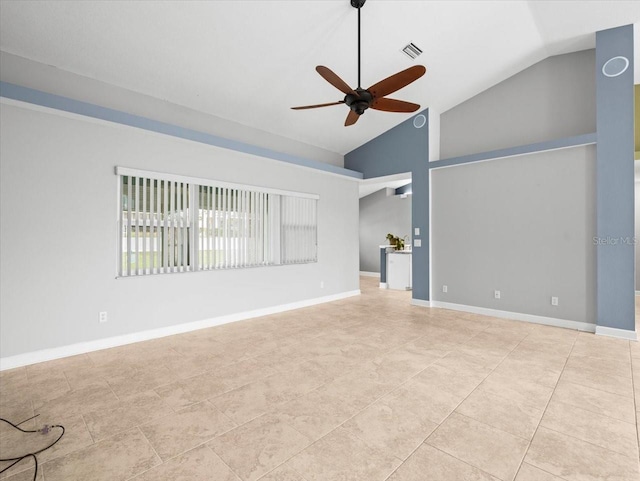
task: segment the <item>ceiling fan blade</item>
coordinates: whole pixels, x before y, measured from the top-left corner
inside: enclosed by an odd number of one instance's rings
[[[412,103],[400,100],[393,99],[387,98],[377,98],[372,102],[371,108],[377,110],[391,112],[414,112],[421,108],[419,104]]]
[[[357,94],[353,89],[336,74],[331,70],[324,66],[317,66],[316,70],[322,77],[339,90],[346,94]]]
[[[337,105],[346,103],[343,101],[340,101],[336,102],[328,103],[312,105],[304,106],[292,107],[291,109],[295,110],[299,110],[310,109],[329,106]]]
[[[349,126],[355,124],[359,118],[360,116],[355,112],[351,110],[350,110],[348,115],[345,121],[345,126]]]
[[[367,89],[375,98],[380,98],[390,94],[406,86],[421,77],[426,72],[426,68],[421,65],[416,65],[395,74],[375,84]]]

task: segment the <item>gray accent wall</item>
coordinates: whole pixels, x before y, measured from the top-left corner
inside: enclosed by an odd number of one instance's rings
[[[569,320],[594,324],[596,320],[596,284],[594,235],[595,231],[595,146],[582,146],[432,170],[432,266],[433,300]],[[551,306],[551,296],[559,297],[559,306]],[[501,300],[494,299],[494,290],[501,290]],[[442,285],[448,285],[448,293],[442,293]]]
[[[578,52],[550,57],[541,61],[442,114],[440,118],[440,159],[445,159],[595,132],[596,128],[595,83],[595,50],[586,50]]]
[[[315,171],[248,154],[26,104],[18,105],[3,100],[0,110],[0,278],[0,355],[6,357],[52,348],[274,307],[358,290],[358,180]],[[117,178],[114,171],[115,165],[265,187],[318,194],[318,262],[309,264],[225,270],[116,279],[117,261]],[[98,323],[98,312],[108,311],[108,323]]]
[[[411,236],[411,196],[403,198],[395,194],[394,189],[383,189],[360,199],[359,206],[360,216],[359,220],[360,232],[359,246],[360,252],[360,270],[368,272],[380,272],[380,250],[379,246],[387,243],[386,234],[391,233],[401,237],[406,235],[409,240]]]

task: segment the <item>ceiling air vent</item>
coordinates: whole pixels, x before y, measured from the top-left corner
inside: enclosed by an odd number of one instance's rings
[[[403,53],[405,53],[409,58],[413,59],[417,58],[422,52],[422,50],[413,43],[411,42],[402,49]]]

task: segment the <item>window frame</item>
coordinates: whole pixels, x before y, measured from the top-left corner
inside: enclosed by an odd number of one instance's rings
[[[205,178],[116,166],[115,170],[117,189],[116,217],[117,231],[117,255],[116,278],[128,278],[191,272],[200,272],[261,267],[272,267],[299,264],[310,264],[318,262],[318,202],[320,198],[319,194],[306,193],[266,187],[228,182]],[[181,184],[188,189],[188,208],[189,214],[186,220],[188,235],[188,242],[189,262],[186,267],[180,266],[176,269],[169,267],[145,267],[142,272],[133,272],[129,265],[125,267],[123,230],[126,219],[123,215],[124,197],[122,176],[161,182],[168,182]],[[274,215],[270,213],[264,220],[271,224],[278,222],[274,237],[277,241],[277,245],[272,246],[274,257],[278,262],[265,264],[230,266],[217,266],[202,269],[199,261],[200,251],[200,212],[202,208],[200,204],[201,187],[217,189],[226,189],[278,196],[278,208]],[[315,255],[314,259],[295,262],[282,262],[283,240],[282,199],[286,197],[309,199],[316,201],[313,205],[313,219],[315,231]],[[131,204],[131,199],[127,197],[127,203]],[[146,247],[146,239],[143,243]]]

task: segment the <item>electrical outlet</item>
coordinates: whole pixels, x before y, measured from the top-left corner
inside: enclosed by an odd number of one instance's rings
[[[497,299],[501,299],[501,292],[499,290],[495,290],[494,293],[494,298]]]
[[[102,323],[106,323],[108,319],[106,310],[101,312],[99,312],[99,322]]]
[[[558,306],[558,297],[551,297],[551,305],[556,306]]]
[[[324,288],[324,281],[320,281],[320,288]]]
[[[447,293],[448,291],[448,287],[447,285],[443,285],[442,287],[442,291],[443,293]]]

